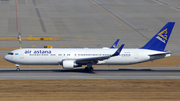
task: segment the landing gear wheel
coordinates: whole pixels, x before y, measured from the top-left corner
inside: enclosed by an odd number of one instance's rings
[[[20,71],[19,64],[15,64],[17,69],[16,70],[16,71]]]
[[[93,72],[94,71],[93,67],[90,67],[89,70],[89,72]]]
[[[20,71],[20,68],[17,68],[16,71]]]
[[[88,72],[93,72],[94,71],[93,67],[88,67],[90,68],[86,67],[85,66],[85,71]]]
[[[85,71],[88,72],[89,72],[89,68],[87,67],[85,67]]]

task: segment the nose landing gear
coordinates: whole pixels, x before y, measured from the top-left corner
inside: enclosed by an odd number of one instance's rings
[[[16,71],[20,71],[19,64],[16,64]]]

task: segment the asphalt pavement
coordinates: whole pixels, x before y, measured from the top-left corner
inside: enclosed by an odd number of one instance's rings
[[[16,71],[16,68],[0,68],[0,78],[1,80],[8,79],[8,80],[15,79],[180,79],[180,67],[134,67],[130,68],[116,67],[98,67],[94,68],[94,72],[90,73],[89,72],[85,72],[84,68],[78,68],[70,70],[65,70],[61,68],[51,68],[53,67],[45,68],[40,68],[36,67],[38,68],[21,68],[21,71]]]

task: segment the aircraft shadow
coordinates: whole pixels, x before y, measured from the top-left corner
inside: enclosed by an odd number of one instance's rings
[[[162,70],[164,69],[160,70],[146,69],[122,69],[114,70],[110,70],[106,69],[108,70],[94,70],[97,71],[111,71],[124,72],[180,72],[180,70]]]
[[[60,69],[47,69],[49,70],[45,69],[38,70],[36,69],[32,70],[31,68],[31,70],[25,69],[27,70],[21,69],[20,71],[16,71],[16,69],[12,70],[0,70],[0,73],[49,73],[53,72],[66,73],[74,72],[74,73],[78,72],[76,73],[88,73],[93,74],[96,72],[87,72],[83,69],[70,69],[66,70]]]
[[[68,70],[58,69],[41,69],[39,70],[40,69],[36,70],[38,69],[31,70],[33,69],[29,70],[27,69],[22,69],[19,71],[14,70],[16,69],[12,70],[0,70],[0,73],[38,73],[36,72],[41,73],[48,73],[52,72],[67,73],[72,73],[70,72],[75,73],[83,73],[96,74],[102,72],[108,72],[106,73],[111,72],[180,72],[180,70],[160,70],[144,69],[94,69],[94,72],[87,72],[83,69],[85,68],[81,68],[77,69],[72,69]]]

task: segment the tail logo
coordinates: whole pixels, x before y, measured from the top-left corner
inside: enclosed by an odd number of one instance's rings
[[[163,39],[167,40],[167,27],[165,30],[161,31],[158,35],[162,37]]]
[[[166,29],[160,32],[156,38],[160,40],[162,42],[166,44],[167,36],[167,27]]]
[[[160,51],[164,51],[165,48],[167,44],[169,39],[174,26],[175,22],[169,22],[163,27],[162,28],[162,29],[158,31],[158,32],[155,36],[154,35],[152,39],[149,39],[151,40],[142,47],[140,48],[143,49],[147,49]]]

